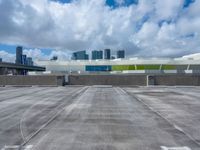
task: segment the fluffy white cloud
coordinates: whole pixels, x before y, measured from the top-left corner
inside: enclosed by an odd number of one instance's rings
[[[155,7],[156,19],[163,20],[172,20],[179,16],[179,15],[181,12],[182,8],[184,4],[184,0],[156,0],[155,5]]]
[[[32,60],[39,59],[46,60],[50,59],[50,55],[46,55],[39,49],[24,49],[23,52],[26,56],[27,54],[27,57],[31,57],[34,59]]]
[[[50,55],[49,56],[51,59],[53,56],[57,56],[58,58],[58,60],[67,60],[71,59],[71,53],[67,52],[59,51],[52,51]]]
[[[0,53],[0,58],[2,58],[4,62],[13,62],[14,64],[15,60],[15,55],[7,52],[5,50],[1,50]]]
[[[69,60],[71,58],[71,54],[70,52],[58,51],[54,50],[50,52],[52,53],[48,54],[46,54],[39,49],[26,49],[22,52],[28,56],[26,57],[32,57],[34,61],[35,60],[50,60],[53,56],[57,56],[59,60]]]
[[[79,50],[88,49],[86,50],[111,48],[115,50],[124,48],[130,56],[180,56],[186,54],[198,52],[200,49],[200,16],[199,11],[200,5],[200,1],[197,0],[187,8],[183,8],[184,0],[139,0],[138,4],[134,4],[124,7],[111,8],[105,4],[105,0],[74,0],[70,3],[61,3],[57,1],[45,0],[36,0],[32,1],[22,0],[0,0],[0,42],[4,44],[18,44],[30,47],[53,48],[60,50],[60,51],[53,52],[63,58],[69,58],[68,53],[66,55],[61,53],[70,50]],[[126,0],[115,0],[119,4],[123,4]],[[38,50],[31,50],[36,51],[33,55],[38,55]],[[45,57],[40,52],[40,56]]]

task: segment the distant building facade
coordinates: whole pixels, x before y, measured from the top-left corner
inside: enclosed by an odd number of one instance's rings
[[[22,63],[20,64],[24,65],[27,65],[27,60],[26,55],[22,55]]]
[[[27,57],[24,53],[23,55],[23,48],[22,46],[18,46],[17,48],[16,46],[16,58],[15,63],[3,62],[1,62],[2,60],[0,57],[0,75],[27,75],[27,72],[30,71],[43,71],[47,70],[43,67],[34,66],[34,65],[33,61],[31,57]]]
[[[22,46],[18,46],[16,49],[16,64],[22,64],[22,59],[23,47]]]
[[[0,62],[2,62],[2,58],[0,58]]]
[[[109,49],[105,49],[104,52],[104,59],[111,59],[111,50]]]
[[[88,60],[89,58],[88,54],[86,54],[86,51],[77,51],[79,52],[74,52],[72,55],[72,60]]]
[[[125,58],[125,52],[126,51],[122,50],[117,51],[116,58],[115,56],[111,56],[111,50],[109,49],[105,49],[104,51],[100,50],[93,50],[91,53],[91,60],[98,60],[102,59],[109,60],[117,58]],[[72,55],[71,59],[74,60],[89,60],[89,55],[85,53],[87,52],[84,50],[82,51],[74,52]],[[52,58],[51,60],[53,60]]]
[[[26,62],[28,66],[33,66],[33,64],[34,66],[33,61],[31,57],[27,57],[27,61],[26,59],[27,62]]]
[[[125,58],[125,51],[123,50],[118,50],[117,53],[117,58]]]
[[[111,59],[115,59],[115,56],[111,56]]]
[[[44,66],[47,68],[47,71],[58,72],[75,73],[97,72],[107,72],[116,73],[120,72],[125,73],[136,73],[136,74],[140,73],[161,74],[165,73],[169,74],[178,73],[187,73],[191,74],[196,73],[200,74],[200,59],[194,60],[186,59],[182,58],[176,59],[164,59],[160,58],[156,59],[155,58],[151,59],[147,58],[142,59],[134,58],[130,58],[128,59],[102,60],[98,60],[98,61],[94,60],[86,61],[88,60],[72,61],[60,61],[56,62],[46,61],[40,61],[36,63],[42,66]]]
[[[53,61],[59,60],[58,59],[58,57],[56,56],[54,56],[50,59]]]
[[[103,59],[103,51],[99,50],[100,51],[95,50],[93,51],[92,52],[92,60],[101,59]]]
[[[33,61],[31,57],[27,57],[24,53],[23,55],[23,47],[22,46],[18,46],[16,49],[16,64],[21,65],[28,65],[33,66]]]

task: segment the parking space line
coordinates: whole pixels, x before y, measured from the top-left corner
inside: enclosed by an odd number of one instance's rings
[[[199,146],[200,146],[200,143],[195,139],[187,133],[180,127],[173,123],[167,118],[165,117],[159,112],[155,110],[150,106],[146,103],[140,98],[134,94],[133,96],[131,93],[131,95],[125,90],[124,89],[119,87],[119,88],[125,92],[126,92],[126,94],[131,96],[136,99],[136,100],[140,102],[144,105],[150,110],[160,117],[167,121],[167,122],[177,130],[182,133],[186,136],[192,141]]]
[[[183,147],[171,147],[161,146],[161,150],[192,150],[190,148],[185,146]]]

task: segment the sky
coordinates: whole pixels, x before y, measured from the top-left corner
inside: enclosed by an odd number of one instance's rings
[[[89,53],[92,50],[101,50],[106,48],[110,48],[114,54],[116,50],[125,49],[127,57],[179,57],[200,52],[200,15],[199,11],[200,5],[200,0],[36,0],[32,1],[22,0],[0,0],[0,56],[5,61],[10,61],[14,62],[15,58],[15,48],[18,44],[24,47],[24,53],[35,59],[49,59],[55,55],[61,60],[65,60],[70,58],[72,52],[86,49]]]

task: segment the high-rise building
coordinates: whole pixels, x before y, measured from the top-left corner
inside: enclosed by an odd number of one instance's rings
[[[111,56],[111,59],[115,59],[115,56]]]
[[[89,58],[89,57],[86,53],[86,51],[77,51],[79,52],[74,52],[72,55],[72,60],[88,60]]]
[[[103,59],[103,51],[99,50],[101,51],[94,50],[93,52],[92,50],[92,60],[101,59]]]
[[[123,50],[118,50],[117,53],[117,58],[125,58],[125,51]]]
[[[0,58],[0,62],[2,62],[2,58]]]
[[[92,58],[90,59],[94,60],[98,58],[96,58],[97,54],[97,51],[95,50],[93,51],[92,52]]]
[[[58,59],[58,57],[56,56],[54,56],[50,59],[53,61],[59,60]]]
[[[27,60],[26,55],[22,55],[22,63],[20,64],[27,65]]]
[[[104,52],[104,59],[110,59],[111,57],[111,50],[109,49],[105,49]]]
[[[27,61],[26,59],[27,63],[28,66],[33,66],[33,61],[31,57],[27,57]]]
[[[89,55],[87,54],[85,54],[85,60],[89,60]]]
[[[18,46],[16,49],[16,64],[26,65],[33,66],[33,61],[31,57],[27,57],[27,56],[23,54],[23,47],[22,46]]]
[[[18,46],[16,49],[16,64],[22,64],[22,52],[23,54],[22,50],[23,52],[23,47],[22,46]]]

